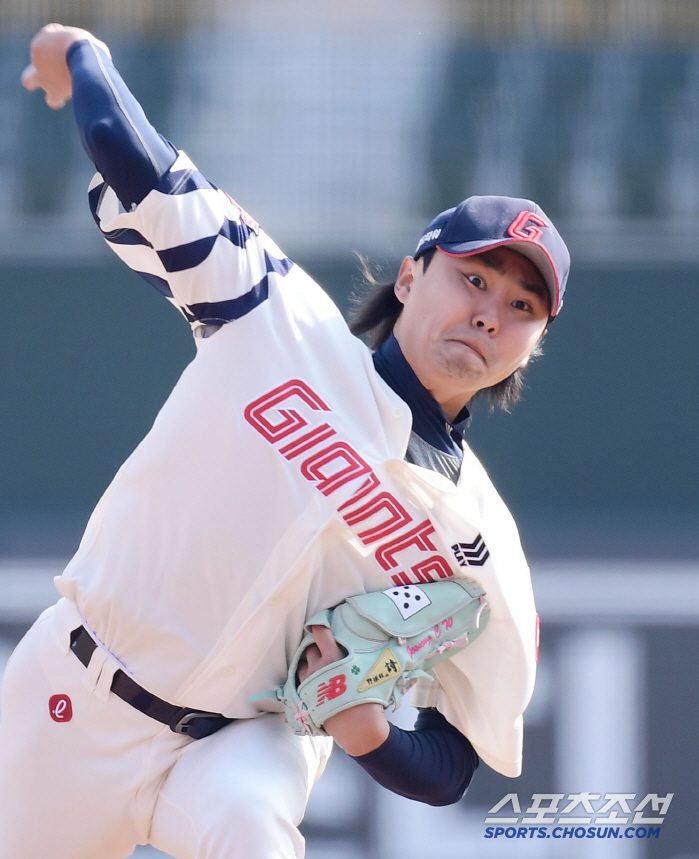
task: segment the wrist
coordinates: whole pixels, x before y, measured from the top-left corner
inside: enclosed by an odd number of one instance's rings
[[[370,703],[355,706],[341,712],[327,719],[323,724],[323,728],[348,755],[356,757],[372,752],[384,743],[388,737],[390,730],[390,724],[386,718],[383,706],[379,704]]]
[[[99,47],[111,58],[111,53],[107,45],[88,31],[79,27],[65,26],[56,23],[47,25],[39,31],[30,44],[30,51],[33,64],[42,66],[46,65],[51,66],[66,60],[68,52],[72,46],[81,41],[88,41]]]

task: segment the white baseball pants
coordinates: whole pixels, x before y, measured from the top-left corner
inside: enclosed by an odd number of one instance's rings
[[[86,669],[69,649],[69,633],[83,622],[76,608],[64,599],[42,615],[19,644],[6,669],[0,703],[0,852],[3,859],[122,859],[131,855],[136,845],[148,843],[180,859],[301,859],[305,846],[298,830],[311,788],[326,764],[332,742],[327,738],[296,737],[279,714],[235,722],[207,738],[192,741],[144,715],[108,691],[118,661],[99,646]]]

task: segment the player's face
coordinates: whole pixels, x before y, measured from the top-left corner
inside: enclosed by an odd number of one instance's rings
[[[441,406],[449,418],[453,418],[477,392],[500,382],[525,365],[547,326],[549,315],[548,291],[542,275],[530,260],[509,248],[501,247],[470,257],[451,256],[438,250],[424,272],[422,260],[404,259],[394,289],[404,307],[393,331],[404,355],[419,379]]]

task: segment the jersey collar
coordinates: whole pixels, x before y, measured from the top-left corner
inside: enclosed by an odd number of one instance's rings
[[[465,406],[452,422],[448,419],[441,407],[421,383],[405,358],[395,337],[392,333],[388,338],[373,354],[374,365],[379,375],[410,407],[413,417],[413,431],[425,441],[444,453],[461,455],[461,443],[470,418],[469,410]]]

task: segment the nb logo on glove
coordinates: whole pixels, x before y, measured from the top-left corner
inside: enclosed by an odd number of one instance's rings
[[[317,707],[325,702],[337,698],[347,691],[346,675],[342,674],[330,678],[327,682],[319,684],[317,699]]]

